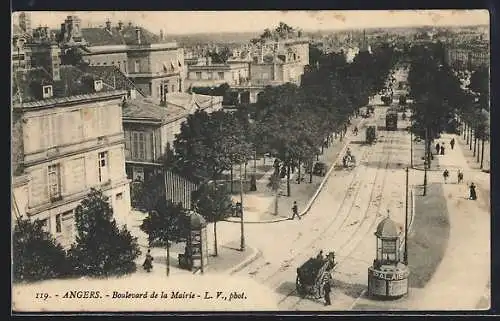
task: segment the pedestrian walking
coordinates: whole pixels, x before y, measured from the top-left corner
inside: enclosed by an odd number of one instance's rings
[[[444,155],[445,153],[445,147],[442,145],[441,144],[440,151],[440,155]]]
[[[150,249],[148,249],[145,260],[144,259],[143,268],[149,273],[152,269],[153,268],[152,261],[154,260],[151,254],[150,253]]]
[[[435,147],[436,150],[436,154],[439,154],[440,150],[440,145],[438,142]]]
[[[331,305],[331,300],[330,296],[332,283],[331,280],[331,276],[327,277],[323,284],[323,291],[324,295],[325,305]]]
[[[450,142],[451,151],[452,149],[453,151],[455,143],[455,139],[453,137]]]
[[[300,215],[298,213],[298,207],[296,201],[294,201],[292,208],[292,210],[293,214],[291,219],[294,220],[295,216],[297,216],[299,220],[301,219]]]
[[[470,194],[469,197],[470,200],[475,200],[477,199],[476,188],[475,183],[474,185],[473,181],[469,187]]]
[[[461,184],[463,180],[463,172],[460,170],[458,170],[457,176],[457,180],[458,184]]]
[[[447,183],[447,180],[449,176],[449,172],[446,168],[443,173],[443,176],[445,184]]]

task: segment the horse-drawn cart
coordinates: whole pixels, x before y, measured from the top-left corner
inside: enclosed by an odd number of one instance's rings
[[[330,252],[325,258],[321,257],[311,258],[303,264],[297,269],[296,286],[297,293],[302,297],[311,296],[315,298],[319,298],[323,296],[323,286],[324,282],[330,279],[332,271],[336,265],[334,252]]]
[[[349,148],[348,148],[345,155],[343,156],[342,161],[342,167],[344,168],[351,169],[355,167],[356,165],[356,160],[354,156],[351,152]]]

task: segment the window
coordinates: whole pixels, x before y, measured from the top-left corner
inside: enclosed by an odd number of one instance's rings
[[[114,65],[116,63],[113,61],[111,61],[111,64]]]
[[[62,222],[61,218],[62,216],[61,214],[57,214],[56,217],[56,233],[61,233],[62,231]]]
[[[218,78],[222,80],[223,78],[224,80],[224,72],[218,72]]]
[[[171,85],[171,92],[175,92],[175,85]]]
[[[55,199],[59,198],[61,194],[60,183],[60,171],[59,164],[53,164],[55,165],[50,165],[48,168],[48,173],[49,191],[49,195],[51,199]]]
[[[120,193],[116,194],[116,200],[122,200],[123,198],[123,193]]]
[[[103,65],[107,65],[107,62],[103,62]]]
[[[48,219],[43,219],[41,220],[40,220],[42,228],[42,230],[48,233],[50,232],[49,226],[49,222]]]
[[[99,182],[106,182],[108,179],[108,153],[106,152],[100,152],[98,155],[98,166]]]
[[[213,75],[213,73],[212,72],[208,72],[207,75],[208,75],[208,79],[212,79]]]
[[[196,72],[196,77],[197,79],[201,79],[202,77],[202,73],[200,72]]]
[[[138,60],[137,59],[134,63],[134,72],[138,72],[136,73],[140,72],[140,61]]]
[[[48,98],[52,97],[52,86],[50,85],[46,85],[48,86],[43,86],[43,98]]]

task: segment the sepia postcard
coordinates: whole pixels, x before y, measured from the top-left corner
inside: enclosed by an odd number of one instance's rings
[[[187,312],[264,311],[290,312],[301,311],[458,311],[490,309],[491,274],[490,261],[490,23],[488,10],[432,10],[326,11],[68,11],[12,12],[11,70],[12,90],[11,118],[12,312]]]

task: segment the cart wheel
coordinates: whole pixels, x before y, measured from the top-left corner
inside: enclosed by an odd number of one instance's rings
[[[297,292],[299,295],[299,296],[303,298],[304,296],[304,289],[299,276],[297,274],[296,281],[296,288]]]

